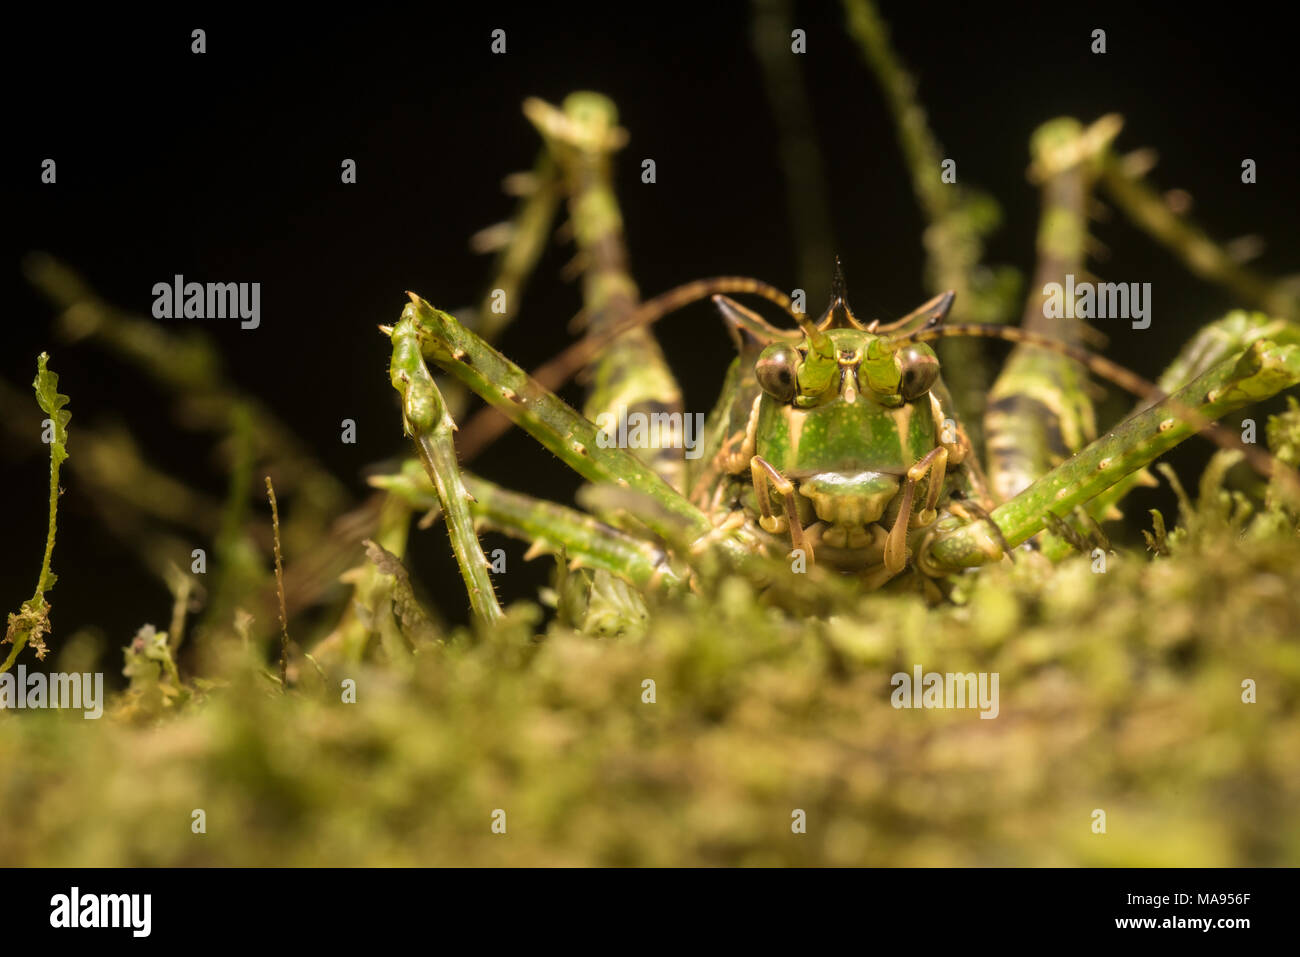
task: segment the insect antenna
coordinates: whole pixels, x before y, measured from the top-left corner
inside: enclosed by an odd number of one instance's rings
[[[890,323],[882,324],[874,321],[867,330],[876,333],[892,333],[923,318],[928,320],[923,328],[933,328],[942,324],[948,315],[956,296],[955,291],[949,290],[936,296],[901,318]]]
[[[911,342],[925,342],[953,336],[967,336],[993,338],[1057,352],[1077,361],[1095,375],[1112,383],[1155,405],[1165,401],[1173,413],[1184,418],[1202,434],[1223,448],[1240,452],[1256,471],[1266,478],[1292,472],[1280,466],[1277,459],[1265,450],[1245,444],[1234,433],[1169,395],[1153,383],[1115,362],[1074,344],[1019,328],[993,324],[963,323],[944,325],[942,315],[935,314],[922,329],[891,337],[890,342],[896,347]],[[1293,473],[1286,476],[1293,481],[1297,478]]]

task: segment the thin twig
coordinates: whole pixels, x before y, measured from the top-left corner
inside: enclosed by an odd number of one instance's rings
[[[277,589],[280,607],[280,620],[282,628],[281,652],[279,666],[279,673],[282,691],[287,693],[287,671],[289,638],[287,630],[287,616],[283,578],[278,511],[276,498],[271,478],[267,476],[265,480],[273,519],[274,553],[275,558]]]

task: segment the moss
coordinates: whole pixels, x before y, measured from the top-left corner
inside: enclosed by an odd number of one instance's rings
[[[1114,553],[1103,575],[1082,555],[1052,567],[1025,557],[972,576],[964,604],[929,607],[912,594],[874,594],[828,619],[795,619],[763,605],[743,582],[729,579],[708,601],[689,598],[655,606],[644,636],[597,639],[554,622],[538,637],[539,610],[514,605],[500,627],[475,642],[466,634],[420,647],[409,676],[373,665],[337,666],[283,697],[259,666],[232,652],[219,687],[178,706],[169,694],[149,716],[144,694],[130,693],[99,723],[61,714],[1,715],[0,763],[21,770],[0,783],[0,811],[28,825],[0,832],[0,859],[11,864],[477,864],[1278,865],[1300,861],[1300,710],[1300,542],[1263,520],[1247,545],[1211,499],[1167,541],[1168,557]],[[1000,710],[992,721],[971,710],[898,710],[891,705],[891,674],[924,670],[1000,674]],[[193,810],[206,811],[206,834],[191,833]],[[356,704],[342,701],[345,677],[356,682]],[[806,812],[807,833],[792,833],[794,811]],[[1096,809],[1106,813],[1106,834],[1092,832]],[[505,810],[506,834],[491,830],[497,809]],[[1255,704],[1242,701],[1247,678],[1257,688]]]
[[[60,494],[59,479],[61,465],[67,458],[67,429],[72,415],[65,407],[70,399],[58,392],[58,376],[47,368],[48,353],[41,353],[37,360],[37,375],[33,383],[38,405],[47,416],[43,426],[50,449],[49,505],[47,535],[41,568],[33,597],[22,604],[20,611],[9,614],[6,633],[0,644],[11,644],[8,655],[0,666],[0,673],[8,672],[25,646],[31,644],[39,661],[49,653],[43,638],[51,629],[49,614],[51,606],[45,594],[54,587],[57,577],[51,569],[51,560],[56,539],[58,498]]]

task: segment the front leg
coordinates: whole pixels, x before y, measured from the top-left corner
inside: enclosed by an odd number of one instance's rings
[[[1133,416],[1069,460],[1046,474],[1012,499],[993,510],[989,518],[966,524],[954,516],[938,521],[918,549],[918,565],[925,574],[937,577],[965,568],[1000,560],[1005,546],[1016,547],[1043,529],[1048,512],[1062,517],[1102,493],[1216,419],[1239,408],[1264,400],[1300,382],[1300,345],[1279,345],[1270,341],[1257,341],[1240,357],[1222,362],[1164,401]],[[1294,494],[1295,476],[1274,462],[1274,472]]]
[[[468,506],[469,495],[462,482],[452,437],[456,427],[448,412],[444,401],[423,360],[418,333],[411,322],[403,320],[392,333],[393,350],[390,368],[391,381],[401,395],[405,430],[414,440],[420,460],[435,487],[445,515],[454,552],[476,616],[482,623],[493,623],[503,616],[487,571],[488,564],[474,529]]]
[[[1256,341],[1267,340],[1280,345],[1300,344],[1300,327],[1288,320],[1237,310],[1204,326],[1184,345],[1179,354],[1156,382],[1161,391],[1171,394],[1222,361],[1242,353]],[[1085,532],[1089,523],[1122,517],[1118,505],[1131,490],[1139,485],[1155,485],[1155,479],[1143,468],[1130,474],[1089,501],[1082,513],[1065,517],[1064,521],[1079,533]],[[1045,555],[1054,561],[1070,553],[1071,546],[1063,537],[1054,535],[1040,540]],[[1142,400],[1134,411],[1140,411],[1150,405],[1150,401]]]
[[[704,542],[727,565],[734,568],[748,564],[752,546],[737,536],[716,537],[711,519],[640,460],[624,449],[603,447],[601,430],[452,317],[413,294],[396,328],[383,330],[392,336],[397,354],[398,344],[442,368],[504,414],[575,471],[599,488],[631,492],[638,505],[624,509],[658,537],[689,552],[691,543]],[[401,392],[404,388],[394,373],[394,384]]]

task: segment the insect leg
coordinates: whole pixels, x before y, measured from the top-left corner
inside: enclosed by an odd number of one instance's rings
[[[799,516],[795,489],[792,483],[761,456],[754,455],[750,462],[754,488],[761,514],[760,524],[768,533],[779,534],[789,529],[793,550],[802,550],[811,565],[813,561],[813,554],[804,532]],[[772,486],[782,496],[785,514],[781,516],[774,514],[770,499],[770,490]]]
[[[931,466],[925,506],[919,517],[918,524],[927,525],[935,520],[939,500],[942,493],[949,459],[949,452],[947,447],[940,445],[925,458],[933,456],[934,460]]]
[[[1172,393],[1227,358],[1239,354],[1255,342],[1264,339],[1280,344],[1300,344],[1300,326],[1283,319],[1272,318],[1262,313],[1237,310],[1203,327],[1191,338],[1157,381],[1158,388],[1166,393]],[[1145,468],[1130,474],[1086,504],[1083,517],[1073,515],[1065,517],[1066,523],[1076,525],[1075,532],[1083,533],[1085,518],[1093,521],[1121,518],[1118,505],[1136,485],[1155,485],[1155,478]],[[1070,552],[1069,544],[1056,535],[1041,542],[1044,554],[1055,561]],[[1151,399],[1138,402],[1136,411],[1150,407]]]
[[[623,449],[606,447],[608,439],[594,423],[586,419],[463,326],[455,318],[413,295],[395,329],[391,330],[396,352],[414,340],[424,358],[438,365],[507,416],[579,474],[593,483],[639,492],[653,506],[638,516],[651,531],[670,542],[685,536],[692,541],[710,533],[714,527],[708,516],[675,490],[645,464]],[[730,558],[742,558],[745,548],[739,541],[721,538],[719,546]]]
[[[775,304],[794,317],[790,299],[785,293],[766,283],[747,277],[728,276],[692,281],[669,290],[645,302],[623,321],[599,335],[589,334],[531,372],[532,377],[545,388],[556,391],[573,376],[592,362],[606,346],[635,329],[650,325],[693,302],[722,293],[749,294],[761,297]],[[477,413],[467,422],[460,435],[463,459],[469,461],[508,429],[509,421],[490,408]],[[760,332],[768,336],[798,338],[799,330],[783,331],[772,326],[760,318]]]
[[[421,354],[419,330],[412,322],[400,323],[392,333],[393,351],[390,372],[392,383],[402,397],[405,430],[414,440],[422,464],[435,487],[445,515],[454,552],[476,616],[483,623],[495,622],[503,616],[487,571],[488,564],[474,530],[468,507],[468,495],[462,482],[452,437],[455,426]]]
[[[1300,345],[1257,341],[1239,358],[1226,360],[1161,402],[1129,418],[1067,462],[1049,472],[1011,500],[994,509],[989,518],[1001,532],[1005,543],[1014,547],[1043,529],[1047,511],[1062,516],[1087,502],[1221,416],[1249,404],[1264,400],[1300,382]],[[936,523],[919,550],[918,563],[927,574],[934,575],[999,559],[1003,549],[983,521],[963,525],[958,518]],[[1276,460],[1259,451],[1253,458],[1272,475],[1285,476]]]
[[[506,225],[503,242],[498,246],[493,278],[477,309],[477,331],[487,342],[496,342],[518,313],[525,285],[544,251],[561,196],[558,172],[548,150],[543,149],[532,171],[526,175],[527,187],[519,202],[513,219]],[[484,233],[490,237],[497,232],[495,226],[476,235],[472,243],[478,250],[487,251],[488,243],[484,242]]]
[[[980,278],[992,272],[981,268],[985,234],[992,228],[980,197],[959,182],[944,182],[934,171],[941,169],[946,155],[927,122],[925,112],[916,95],[917,85],[891,44],[888,28],[874,5],[863,0],[845,0],[847,29],[860,48],[878,83],[893,117],[896,134],[912,180],[913,190],[929,225],[924,234],[927,284],[936,290],[954,289],[963,321],[1003,322],[1010,311],[998,283]],[[959,409],[973,430],[979,428],[978,413],[983,409],[989,388],[983,351],[979,346],[953,343],[940,346],[940,357]]]
[[[1027,346],[1015,347],[990,391],[984,422],[988,456],[988,474],[996,501],[1007,501],[1097,436],[1086,368],[1069,356]],[[1082,345],[1084,322],[1064,316],[1074,314],[1070,303],[1060,316],[1050,315],[1041,292],[1050,282],[1067,288],[1067,276],[1085,274],[1088,240],[1087,204],[1097,173],[1097,155],[1119,131],[1116,117],[1105,117],[1088,128],[1066,117],[1041,125],[1031,140],[1032,161],[1031,176],[1042,183],[1042,210],[1037,241],[1037,264],[1021,323],[1022,329],[1074,345]]]
[[[588,337],[597,337],[626,320],[637,308],[640,293],[628,270],[622,219],[612,181],[612,156],[626,141],[626,133],[617,126],[617,110],[612,101],[596,93],[576,93],[566,98],[562,110],[533,97],[525,102],[525,113],[543,136],[561,172],[568,197],[568,206],[583,272],[583,293]],[[639,414],[649,423],[645,446],[633,453],[652,467],[680,492],[685,486],[683,442],[671,423],[682,421],[682,394],[656,339],[649,330],[640,327],[611,343],[592,363],[585,413],[592,420],[607,412],[620,419]]]
[[[671,565],[665,552],[647,540],[639,539],[604,523],[580,511],[512,491],[469,473],[463,473],[464,485],[471,495],[468,507],[478,529],[484,527],[530,543],[526,560],[540,554],[559,554],[561,549],[575,567],[602,569],[620,577],[639,588],[672,590],[685,584],[680,572]],[[412,507],[423,510],[441,509],[440,501],[426,475],[410,461],[399,474],[374,476],[369,483],[399,496]]]
[[[930,497],[937,501],[936,490],[942,485],[942,477],[946,469],[948,454],[947,449],[941,445],[933,449],[914,464],[906,473],[899,512],[892,528],[887,537],[884,552],[884,564],[891,576],[901,571],[907,564],[907,537],[912,518],[912,510],[916,484],[933,470],[930,487]],[[934,505],[928,505],[932,512]]]

